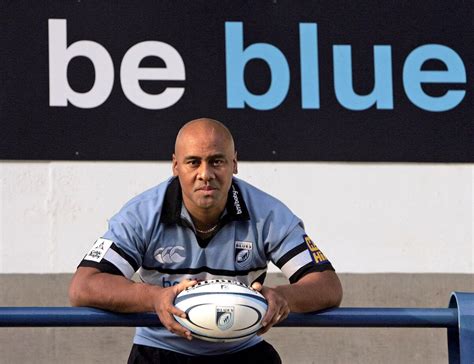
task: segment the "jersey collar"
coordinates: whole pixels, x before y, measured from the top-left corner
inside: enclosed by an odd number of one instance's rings
[[[168,224],[174,223],[183,225],[183,221],[181,217],[181,212],[183,204],[182,197],[182,192],[178,177],[174,177],[169,184],[165,194],[160,222]],[[234,178],[228,194],[226,205],[226,213],[222,219],[224,223],[231,221],[246,221],[250,219],[250,216],[237,182]]]

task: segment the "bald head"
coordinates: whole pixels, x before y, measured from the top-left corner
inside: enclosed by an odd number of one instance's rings
[[[228,129],[223,124],[216,120],[205,118],[200,118],[186,123],[179,131],[176,140],[172,166],[173,170],[173,175],[178,177],[182,191],[183,201],[194,222],[200,223],[203,229],[208,228],[210,224],[215,224],[225,207],[229,190],[231,186],[233,174],[237,173],[237,157],[232,136]]]
[[[198,136],[204,136],[216,138],[221,140],[235,153],[235,147],[233,138],[227,127],[222,123],[216,120],[208,118],[198,118],[200,119],[195,119],[188,122],[180,129],[177,135],[175,145],[175,154],[183,143],[188,143],[190,139],[200,138]]]

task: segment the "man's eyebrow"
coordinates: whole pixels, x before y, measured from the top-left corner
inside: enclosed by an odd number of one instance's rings
[[[184,160],[199,160],[206,159],[208,160],[221,158],[225,158],[225,154],[221,153],[217,153],[209,156],[205,158],[199,157],[201,156],[196,156],[192,155],[186,156],[185,155]]]
[[[191,156],[186,156],[185,155],[184,160],[197,160],[195,159],[200,160],[201,158],[201,157],[190,155]]]
[[[226,157],[225,154],[221,153],[217,153],[219,154],[215,154],[208,157],[208,159],[224,158]]]

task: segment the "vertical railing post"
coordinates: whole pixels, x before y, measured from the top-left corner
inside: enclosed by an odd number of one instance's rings
[[[458,312],[458,328],[448,328],[448,346],[449,364],[470,364],[474,363],[474,293],[460,292],[453,292],[449,304],[449,308],[457,308]]]

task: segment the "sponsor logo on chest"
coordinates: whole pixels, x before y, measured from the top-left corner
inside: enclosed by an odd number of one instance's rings
[[[185,249],[183,246],[169,246],[165,247],[161,247],[155,251],[154,256],[157,261],[162,264],[166,263],[170,264],[171,263],[179,263],[183,262],[186,258]]]

